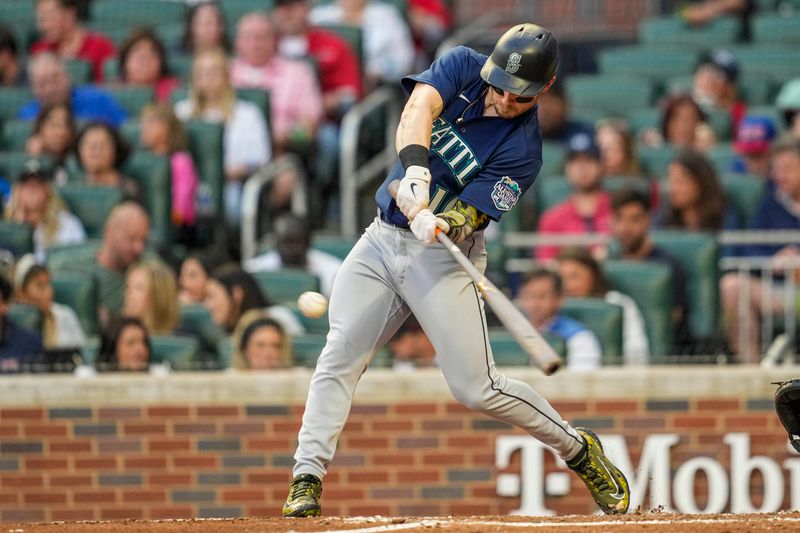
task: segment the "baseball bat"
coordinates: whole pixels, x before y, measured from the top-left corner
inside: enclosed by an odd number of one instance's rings
[[[452,256],[473,281],[487,303],[493,310],[498,319],[511,334],[530,358],[534,365],[546,375],[552,375],[562,366],[562,360],[555,351],[509,298],[481,273],[445,233],[439,230],[436,234],[438,241],[449,251]],[[396,197],[399,181],[391,182],[388,189],[392,197]]]

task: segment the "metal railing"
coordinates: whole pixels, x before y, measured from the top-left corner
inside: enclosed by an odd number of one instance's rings
[[[358,198],[361,191],[379,179],[383,179],[397,158],[394,139],[400,116],[401,106],[400,97],[397,92],[389,88],[379,88],[349,110],[342,119],[340,138],[340,183],[341,205],[341,233],[346,236],[356,236],[359,231],[359,213]],[[360,134],[365,122],[370,115],[384,109],[385,126],[383,146],[379,152],[363,163],[359,164],[359,146]]]

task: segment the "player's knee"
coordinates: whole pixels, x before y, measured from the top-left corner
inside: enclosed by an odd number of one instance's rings
[[[488,410],[489,398],[483,387],[477,386],[468,386],[461,386],[451,387],[451,392],[457,401],[469,409],[477,411],[484,411]]]

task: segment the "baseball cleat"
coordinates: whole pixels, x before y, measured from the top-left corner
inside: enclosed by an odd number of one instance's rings
[[[299,474],[292,480],[288,497],[282,509],[282,513],[284,517],[303,517],[320,516],[321,512],[321,506],[319,502],[322,490],[322,484],[319,478],[310,474]]]
[[[605,455],[600,441],[596,434],[587,428],[575,428],[577,432],[584,440],[585,446],[578,456],[566,464],[583,480],[596,503],[605,514],[625,514],[628,510],[630,499],[630,492],[628,482],[624,475]]]

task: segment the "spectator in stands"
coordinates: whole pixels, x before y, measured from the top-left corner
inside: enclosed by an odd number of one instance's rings
[[[28,73],[35,100],[22,107],[17,114],[17,118],[25,120],[31,120],[35,118],[43,105],[68,104],[76,120],[85,121],[102,121],[117,127],[126,120],[127,114],[117,102],[109,95],[96,87],[88,85],[77,87],[72,87],[72,81],[62,62],[54,55],[50,53],[41,53],[30,61],[28,67]]]
[[[795,79],[788,82],[783,86],[776,99],[775,105],[783,115],[785,128],[789,132],[797,139],[800,139],[800,79]]]
[[[126,371],[143,372],[148,370],[152,353],[152,349],[147,329],[139,319],[131,317],[116,318],[103,332],[101,339],[101,344],[96,361],[96,367],[98,371]]]
[[[78,164],[84,174],[84,181],[89,184],[110,187],[116,187],[120,189],[126,198],[141,201],[143,197],[143,192],[139,184],[134,180],[123,175],[120,169],[129,154],[129,146],[114,128],[103,122],[92,122],[85,125],[77,137],[76,145]]]
[[[392,356],[394,370],[403,371],[436,366],[436,353],[434,347],[416,319],[412,314],[401,326],[388,343]]]
[[[178,307],[177,286],[174,274],[170,268],[158,260],[145,260],[132,265],[127,271],[125,284],[123,316],[138,318],[152,335],[167,335],[173,332],[178,322]]]
[[[226,51],[230,51],[230,43],[226,31],[226,23],[224,15],[218,3],[214,0],[205,0],[194,4],[188,12],[183,36],[180,49],[181,52],[195,55],[204,51],[220,48]]]
[[[752,0],[701,0],[690,2],[681,2],[682,6],[679,12],[680,16],[689,23],[693,25],[703,25],[716,19],[728,15],[745,15],[751,12],[753,8]]]
[[[568,233],[573,234],[596,233],[610,233],[611,202],[608,193],[602,190],[603,169],[600,152],[590,135],[579,134],[571,139],[565,165],[566,177],[573,191],[567,200],[547,210],[542,216],[539,223],[538,232],[542,234]],[[536,257],[540,259],[554,259],[558,252],[558,248],[553,246],[541,246],[536,251]]]
[[[123,83],[136,86],[152,87],[158,102],[169,102],[171,93],[182,83],[179,79],[169,75],[165,47],[153,30],[149,28],[140,28],[134,30],[121,45],[118,62],[118,70],[120,79]]]
[[[27,371],[40,362],[44,352],[44,348],[41,339],[37,334],[19,326],[8,318],[9,307],[11,303],[12,284],[0,273],[0,373],[9,373]]]
[[[28,83],[26,70],[22,65],[19,59],[17,44],[10,27],[5,24],[0,24],[0,87],[24,87]]]
[[[30,51],[32,55],[44,52],[52,52],[65,60],[78,59],[90,63],[92,67],[92,77],[95,82],[103,81],[103,63],[115,55],[115,48],[113,43],[107,36],[87,30],[79,24],[78,11],[79,0],[37,0],[36,10],[37,26],[41,36],[31,47]]]
[[[267,15],[262,13],[250,13],[240,18],[235,43],[236,55],[231,64],[231,81],[235,87],[265,89],[270,93],[270,114],[272,137],[276,152],[281,153],[297,145],[307,145],[312,142],[323,114],[322,95],[314,73],[308,64],[278,56],[277,40],[272,23]]]
[[[415,70],[421,71],[426,69],[435,57],[437,49],[451,28],[453,23],[452,16],[446,4],[441,0],[408,0],[408,19],[416,50],[416,59]]]
[[[229,333],[233,331],[239,321],[246,312],[254,309],[265,310],[269,316],[279,321],[289,334],[294,335],[304,334],[304,329],[297,319],[290,310],[282,306],[272,304],[263,292],[254,278],[235,264],[227,264],[214,271],[206,286],[206,293],[204,304],[211,314],[212,320]]]
[[[537,269],[525,275],[520,287],[518,299],[521,308],[538,332],[555,334],[565,339],[567,346],[567,369],[581,371],[594,370],[602,365],[602,348],[596,336],[581,323],[561,313],[563,298],[562,280],[557,273],[543,269]]]
[[[29,224],[34,229],[34,250],[37,261],[44,262],[47,250],[50,246],[78,243],[86,239],[85,231],[80,221],[68,210],[52,185],[52,177],[50,172],[41,161],[34,159],[27,161],[20,175],[14,184],[10,200],[5,207],[5,219]]]
[[[776,129],[772,119],[764,116],[748,116],[743,119],[736,134],[734,149],[738,155],[731,170],[736,173],[741,173],[766,179],[769,177],[770,152],[772,142],[776,136]]]
[[[776,281],[773,287],[767,287],[758,279],[741,278],[735,271],[724,275],[720,281],[725,331],[729,346],[739,355],[740,361],[752,363],[758,361],[760,350],[760,338],[761,318],[763,314],[784,312],[785,296],[780,282]],[[761,231],[778,230],[800,230],[800,141],[788,136],[776,142],[773,148],[772,163],[772,178],[775,186],[769,186],[760,200],[755,214],[748,229]],[[745,247],[745,254],[753,257],[772,258],[771,268],[774,272],[795,276],[800,282],[800,268],[793,272],[786,266],[788,262],[797,262],[800,258],[800,247],[794,243],[784,245],[754,245]],[[747,328],[749,345],[743,347],[738,340],[740,328]],[[746,301],[743,315],[739,314],[740,309],[739,300],[742,296]]]
[[[574,247],[568,247],[561,250],[558,256],[558,272],[563,282],[563,288],[565,297],[584,298],[601,298],[609,303],[619,305],[623,310],[623,356],[626,364],[648,364],[650,354],[649,345],[644,322],[640,309],[631,297],[623,293],[611,289],[598,262],[586,248]]]
[[[730,114],[733,131],[737,131],[739,124],[744,117],[746,110],[745,104],[739,96],[737,86],[739,67],[738,62],[733,54],[729,51],[720,49],[715,51],[705,58],[695,72],[692,95],[701,107],[709,111],[723,111]]]
[[[692,231],[718,231],[724,229],[738,229],[740,225],[739,217],[733,205],[727,202],[725,192],[710,161],[702,153],[692,150],[679,151],[668,166],[667,185],[668,191],[664,208],[656,224],[666,229],[676,229]]]
[[[707,121],[707,117],[695,100],[688,94],[672,96],[666,100],[663,106],[661,126],[661,138],[663,143],[680,148],[694,148],[700,150],[706,150],[715,144],[714,134]]]
[[[179,286],[178,299],[181,304],[185,304],[202,303],[206,294],[206,286],[212,272],[224,264],[224,259],[221,254],[205,252],[207,253],[194,253],[187,257],[182,263],[178,282]]]
[[[394,5],[374,0],[337,0],[336,2],[323,5],[317,5],[311,10],[310,17],[312,24],[321,26],[340,24],[353,26],[363,29],[363,55],[365,60],[366,85],[370,88],[382,83],[396,85],[403,76],[409,74],[412,68],[414,49],[409,27]]]
[[[592,126],[569,118],[569,104],[563,83],[557,79],[549,90],[539,96],[538,105],[538,117],[543,139],[549,141],[560,143],[567,147],[571,138],[579,134],[593,135]]]
[[[95,256],[85,260],[77,260],[70,264],[69,268],[84,273],[91,273],[96,278],[98,286],[98,315],[102,323],[107,324],[112,315],[121,312],[123,308],[126,276],[127,269],[144,257],[149,227],[149,217],[144,208],[138,203],[131,201],[126,201],[113,208],[105,223],[102,242]]]
[[[672,319],[675,333],[673,353],[684,353],[692,347],[692,341],[688,328],[688,300],[686,276],[685,271],[677,259],[654,244],[649,234],[651,225],[650,200],[646,194],[635,190],[622,190],[614,193],[612,197],[612,208],[613,212],[612,225],[613,234],[619,245],[619,254],[621,259],[636,261],[653,261],[667,265],[671,272],[671,287],[673,287],[673,304]]]
[[[240,370],[270,370],[293,367],[293,359],[291,351],[291,340],[282,326],[277,320],[270,318],[261,310],[252,310],[245,314],[238,323],[233,335],[234,348],[233,367]]]
[[[636,153],[635,140],[624,120],[606,119],[597,123],[595,138],[600,149],[605,176],[626,176],[639,177],[643,175]]]
[[[178,227],[193,227],[196,219],[195,198],[199,180],[198,174],[191,155],[188,151],[188,142],[185,129],[171,107],[165,104],[148,104],[142,109],[140,122],[141,126],[141,144],[155,154],[169,156],[171,175],[172,212],[172,223]]]
[[[74,118],[68,104],[63,103],[52,105],[47,105],[42,108],[35,119],[32,133],[26,142],[25,147],[26,152],[32,156],[45,156],[54,162],[53,177],[55,184],[62,185],[68,181],[68,174],[66,168],[66,159],[71,152],[76,139],[76,127]]]
[[[188,99],[175,103],[175,114],[183,121],[195,119],[224,125],[224,168],[226,177],[225,194],[225,214],[229,223],[238,227],[241,210],[241,195],[244,180],[271,159],[271,147],[269,130],[263,113],[255,104],[237,98],[228,76],[229,69],[227,59],[221,48],[199,52],[193,64],[191,86]]]
[[[16,264],[14,274],[15,299],[20,303],[36,307],[41,313],[42,319],[42,339],[45,350],[79,349],[86,345],[86,338],[79,320],[74,310],[70,307],[53,301],[53,288],[49,271],[44,265],[37,264],[33,254],[26,254]]]
[[[320,280],[321,292],[330,298],[334,278],[342,262],[338,258],[327,253],[311,248],[311,228],[307,219],[291,214],[284,214],[277,219],[274,226],[275,238],[275,249],[245,262],[245,269],[250,272],[269,271],[275,271],[284,268],[292,268],[304,270],[317,276]]]

